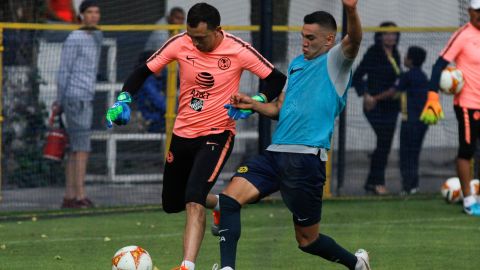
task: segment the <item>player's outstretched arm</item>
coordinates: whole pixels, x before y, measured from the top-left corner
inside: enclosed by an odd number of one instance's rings
[[[285,96],[283,91],[278,97],[278,99],[272,102],[266,103],[260,102],[256,100],[249,96],[242,93],[238,93],[234,95],[232,95],[231,100],[231,106],[238,109],[247,110],[252,110],[257,112],[267,117],[274,119],[278,119],[279,112]]]
[[[259,93],[251,97],[254,100],[262,103],[266,103],[275,99],[280,95],[287,79],[285,75],[281,72],[274,68],[272,71],[264,80],[267,86]],[[235,107],[231,104],[225,104],[224,107],[228,110],[227,113],[230,118],[234,120],[245,119],[255,112],[250,109],[240,109]]]
[[[286,75],[279,71],[278,69],[274,68],[270,74],[264,79],[266,86],[264,90],[260,91],[260,92],[266,99],[264,103],[272,101],[280,95],[285,85],[287,79]]]
[[[362,38],[362,31],[360,19],[357,10],[357,4],[358,0],[342,0],[344,7],[346,11],[347,19],[347,35],[343,38],[342,43],[342,47],[344,55],[348,58],[352,59],[356,57],[358,53]]]
[[[106,124],[108,128],[113,127],[113,123],[120,125],[125,125],[129,122],[130,118],[130,108],[128,104],[132,102],[131,96],[138,92],[144,82],[153,72],[144,64],[134,70],[132,74],[128,77],[124,84],[122,88],[122,92],[118,96],[116,102],[107,110],[106,115]]]

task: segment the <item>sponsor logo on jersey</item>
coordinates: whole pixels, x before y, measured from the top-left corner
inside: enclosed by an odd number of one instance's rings
[[[190,107],[194,110],[198,112],[202,111],[202,110],[204,106],[204,100],[208,99],[210,95],[211,94],[206,91],[201,91],[197,89],[193,89],[190,93],[192,97],[190,103]],[[202,89],[206,90],[214,86],[215,81],[213,76],[210,73],[206,72],[200,72],[202,73],[198,73],[195,79],[196,84],[198,85],[200,89]]]
[[[195,89],[192,89],[190,93],[193,98],[204,99],[208,99],[210,95],[210,93],[204,91],[200,91]]]
[[[196,84],[197,84],[202,88],[208,89],[209,88],[213,87],[215,82],[214,78],[210,73],[206,72],[200,72],[202,73],[198,73],[195,79]]]
[[[193,110],[198,111],[198,112],[202,110],[204,105],[204,101],[200,99],[193,97],[192,98],[190,104],[190,106]]]

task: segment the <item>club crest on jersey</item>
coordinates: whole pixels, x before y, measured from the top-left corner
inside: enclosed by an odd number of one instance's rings
[[[246,166],[242,166],[237,169],[237,173],[244,173],[248,172],[248,167]]]
[[[218,60],[218,66],[221,70],[225,70],[228,69],[231,65],[231,60],[227,57],[223,57]]]
[[[199,112],[200,111],[203,109],[204,101],[200,99],[192,97],[190,104],[190,107],[194,110]]]
[[[169,151],[166,158],[167,163],[172,163],[174,159],[174,156],[172,152],[170,151]]]
[[[473,114],[474,121],[475,120],[477,121],[480,120],[480,111],[475,111]]]

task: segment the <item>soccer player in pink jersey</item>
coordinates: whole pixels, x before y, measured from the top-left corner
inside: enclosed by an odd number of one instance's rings
[[[246,117],[247,112],[232,108],[227,112],[223,105],[229,104],[232,94],[238,93],[240,78],[243,70],[248,70],[266,82],[267,90],[253,97],[257,101],[266,102],[275,99],[281,92],[287,78],[247,43],[235,36],[223,31],[220,26],[220,14],[216,8],[206,3],[197,3],[189,9],[187,16],[187,32],[176,35],[169,40],[141,66],[134,71],[126,81],[116,103],[107,111],[107,123],[126,124],[129,118],[129,108],[127,104],[131,99],[129,94],[135,94],[148,76],[159,71],[172,61],[178,61],[180,78],[179,108],[174,127],[172,140],[166,161],[163,182],[162,200],[163,208],[167,213],[176,213],[185,210],[187,214],[184,238],[184,256],[179,270],[195,270],[195,262],[205,231],[205,206],[214,208],[216,199],[212,198],[207,201],[207,195],[213,186],[233,147],[235,131],[235,121],[230,118]]]
[[[444,117],[438,94],[440,75],[443,69],[450,63],[455,62],[456,66],[462,71],[465,79],[465,84],[461,92],[454,97],[454,108],[458,122],[459,142],[459,149],[457,155],[456,163],[458,176],[461,179],[462,191],[464,195],[463,205],[465,214],[476,216],[480,216],[480,202],[478,196],[475,195],[470,185],[472,177],[470,170],[470,159],[473,157],[480,132],[480,18],[480,0],[471,0],[468,11],[470,17],[470,21],[454,33],[442,51],[433,68],[429,88],[428,99],[421,115],[420,119],[427,124],[435,124]]]

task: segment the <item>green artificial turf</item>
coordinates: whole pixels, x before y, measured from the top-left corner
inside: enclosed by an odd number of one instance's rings
[[[460,205],[449,205],[439,199],[423,199],[399,200],[332,200],[324,202],[320,231],[332,237],[350,252],[362,247],[370,252],[372,269],[404,270],[409,269],[427,270],[479,269],[478,259],[480,255],[480,218],[470,217],[462,213]],[[46,218],[40,212],[31,214],[37,216],[36,220],[29,219],[0,221],[0,270],[49,269],[111,269],[111,258],[117,249],[129,245],[140,245],[151,254],[154,264],[160,270],[170,270],[182,260],[182,239],[184,224],[184,213],[168,215],[161,211],[144,211],[139,208],[138,212]],[[276,269],[346,269],[342,266],[302,252],[297,248],[290,213],[281,202],[269,202],[245,207],[242,213],[242,233],[237,256],[237,270]],[[208,218],[206,235],[197,262],[196,270],[211,269],[212,265],[219,262],[218,239],[209,234],[210,217]]]

